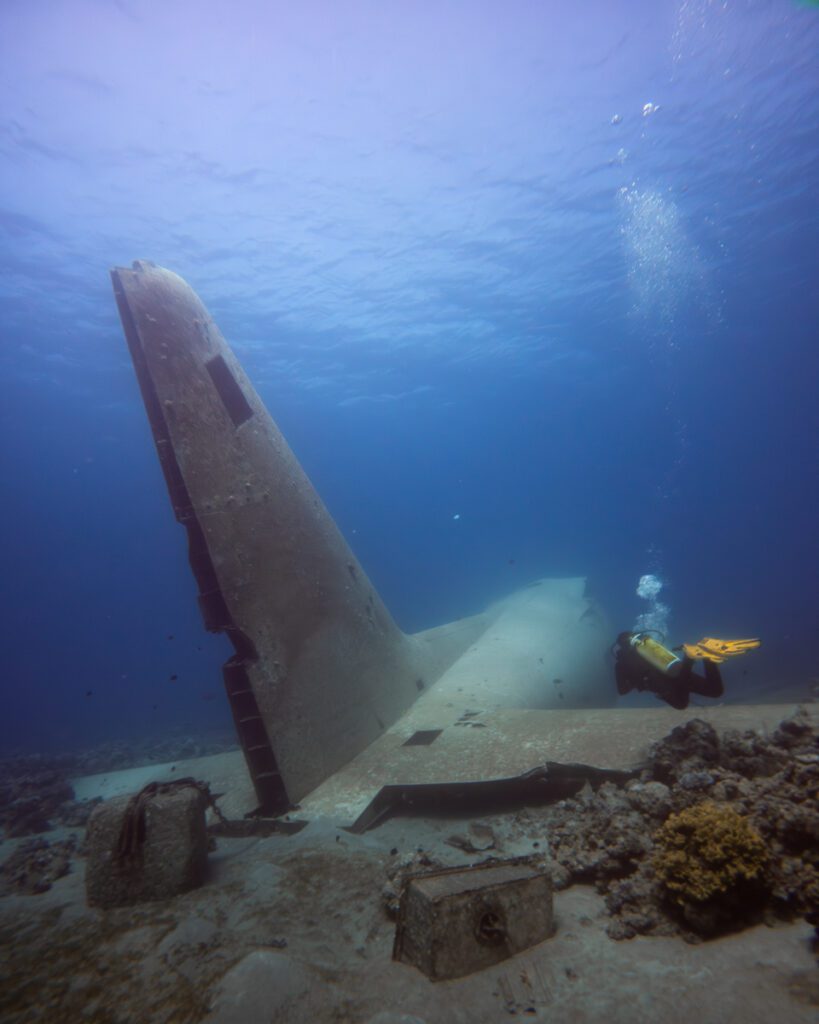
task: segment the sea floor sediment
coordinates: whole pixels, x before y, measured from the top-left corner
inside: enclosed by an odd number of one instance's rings
[[[0,900],[0,1017],[9,1024],[60,1021],[246,1024],[257,1022],[494,1022],[518,1017],[547,1021],[690,1021],[814,1021],[819,1001],[815,935],[819,762],[815,724],[799,713],[765,736],[751,730],[719,732],[693,717],[655,744],[641,774],[620,785],[607,782],[555,803],[471,815],[395,816],[370,832],[355,836],[327,817],[315,817],[297,834],[214,839],[206,885],[172,900],[104,911],[85,905],[83,826],[63,824],[37,835],[6,837],[0,846],[4,894]],[[487,970],[454,981],[431,982],[415,968],[392,960],[394,916],[403,878],[410,872],[524,856],[542,864],[555,879],[555,937]],[[759,832],[769,849],[764,895],[729,922],[722,916],[691,916],[663,890],[653,866],[657,829],[673,815],[706,802],[736,810]]]

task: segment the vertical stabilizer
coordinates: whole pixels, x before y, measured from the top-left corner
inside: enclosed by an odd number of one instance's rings
[[[298,800],[387,729],[441,670],[423,640],[405,636],[397,627],[201,301],[181,277],[140,260],[132,268],[112,270],[115,295],[176,517],[187,529],[190,560],[200,591],[200,603],[207,629],[226,632],[236,651],[224,667],[224,678],[236,725],[260,803],[271,812]]]

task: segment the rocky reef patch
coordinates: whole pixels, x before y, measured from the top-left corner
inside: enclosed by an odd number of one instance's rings
[[[819,742],[806,714],[797,712],[767,738],[756,732],[728,730],[720,735],[703,720],[691,719],[654,745],[639,778],[621,786],[607,783],[547,809],[539,815],[548,838],[556,887],[565,887],[577,882],[593,883],[604,896],[612,919],[607,933],[618,940],[640,934],[679,934],[691,941],[718,935],[758,922],[802,917],[819,927]]]

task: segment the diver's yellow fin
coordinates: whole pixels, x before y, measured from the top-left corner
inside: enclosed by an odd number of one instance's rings
[[[694,659],[704,659],[719,663],[725,661],[727,657],[737,656],[757,648],[761,645],[761,641],[756,638],[729,640],[724,640],[713,638],[704,638],[695,644],[683,644],[683,649],[688,657]]]

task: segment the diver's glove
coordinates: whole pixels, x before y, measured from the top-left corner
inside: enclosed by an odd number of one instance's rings
[[[718,663],[724,662],[728,657],[737,656],[759,647],[761,643],[760,639],[754,638],[731,640],[724,640],[713,638],[705,638],[694,644],[682,644],[685,655],[692,659],[703,659]]]

